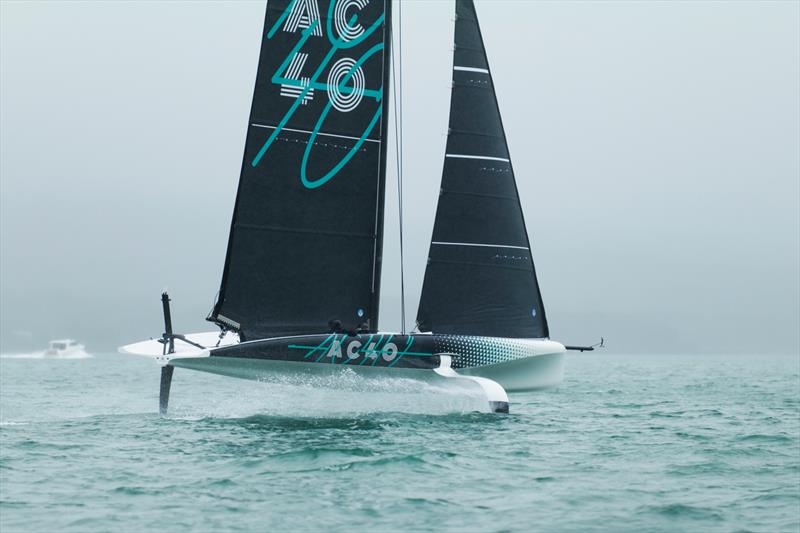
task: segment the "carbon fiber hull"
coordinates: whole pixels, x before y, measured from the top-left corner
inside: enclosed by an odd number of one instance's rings
[[[297,375],[334,376],[346,368],[365,377],[383,377],[390,375],[396,377],[423,378],[431,372],[419,372],[440,367],[440,354],[452,354],[453,360],[452,367],[462,374],[492,379],[512,393],[554,386],[563,381],[564,347],[560,343],[541,339],[517,339],[452,335],[405,335],[385,333],[351,335],[339,334],[297,336],[251,341],[213,349],[203,357],[183,357],[170,360],[170,365],[247,379],[268,379],[275,376]]]

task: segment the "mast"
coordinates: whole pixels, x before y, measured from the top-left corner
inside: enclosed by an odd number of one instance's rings
[[[530,246],[498,104],[473,0],[456,0],[455,44],[449,129],[440,194],[417,320],[418,329],[435,333],[527,338],[549,337],[549,333]]]
[[[260,56],[241,173],[218,301],[208,319],[248,340],[277,336],[327,332],[333,328],[370,331],[377,330],[383,235],[388,100],[383,93],[388,85],[391,12],[391,0],[268,0]]]

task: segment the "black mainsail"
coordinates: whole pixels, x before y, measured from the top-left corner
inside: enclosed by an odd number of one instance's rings
[[[209,319],[224,328],[238,331],[244,340],[281,336],[326,332],[338,321],[344,330],[374,331],[377,326],[381,265],[388,101],[383,90],[388,86],[391,0],[269,0],[243,161],[220,292]]]
[[[499,109],[473,0],[456,0],[455,44],[449,130],[440,194],[417,320],[419,330],[442,334],[461,334],[498,337],[541,338],[549,336],[548,328]]]

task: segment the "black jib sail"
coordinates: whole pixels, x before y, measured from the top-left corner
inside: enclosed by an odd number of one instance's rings
[[[525,338],[549,337],[548,328],[498,105],[474,5],[472,0],[456,0],[455,45],[449,131],[439,201],[417,320],[419,330],[433,333]]]
[[[219,297],[209,319],[225,328],[236,330],[246,340],[286,335],[326,332],[331,329],[374,331],[377,327],[383,223],[387,114],[387,93],[391,0],[269,0],[242,168]]]

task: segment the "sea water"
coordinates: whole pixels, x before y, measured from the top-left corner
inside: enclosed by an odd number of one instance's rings
[[[0,358],[0,532],[25,531],[378,531],[403,530],[494,531],[798,531],[800,527],[800,359],[796,356],[634,356],[597,353],[568,355],[565,381],[559,389],[513,396],[510,415],[487,414],[481,399],[408,382],[387,381],[369,390],[313,390],[301,385],[262,384],[176,369],[169,417],[157,415],[159,368],[151,361],[112,353],[79,360]]]

